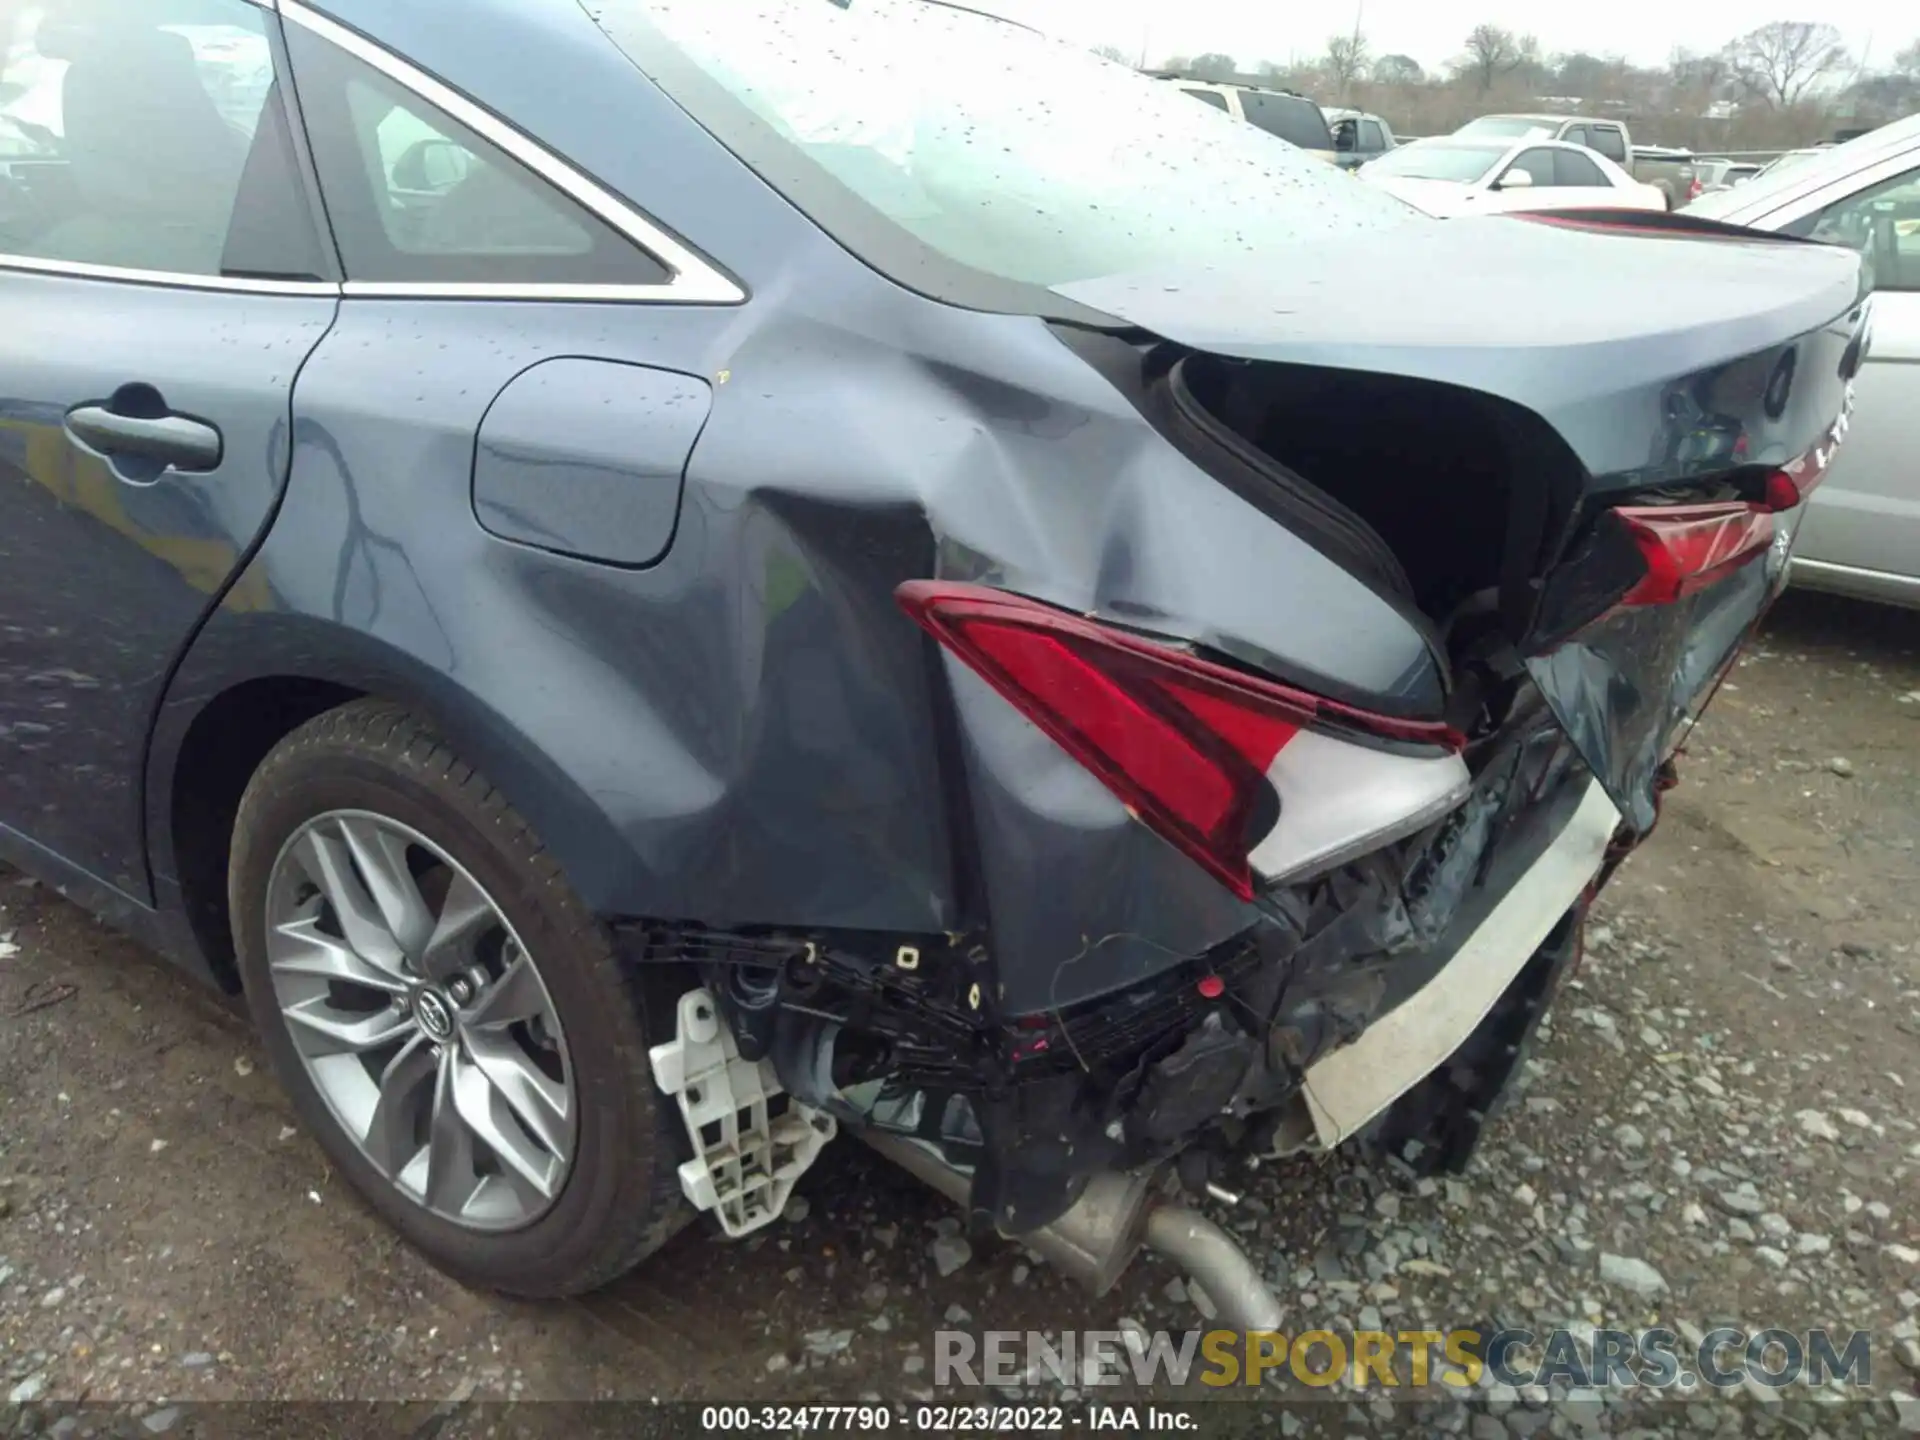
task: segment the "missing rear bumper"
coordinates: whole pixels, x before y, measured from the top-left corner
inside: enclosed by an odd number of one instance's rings
[[[1303,1088],[1318,1137],[1328,1149],[1355,1134],[1433,1072],[1464,1044],[1512,986],[1516,977],[1578,903],[1602,865],[1621,816],[1600,784],[1593,780],[1574,815],[1556,839],[1457,949],[1450,962],[1419,991],[1367,1028],[1359,1037],[1316,1062],[1306,1073]]]

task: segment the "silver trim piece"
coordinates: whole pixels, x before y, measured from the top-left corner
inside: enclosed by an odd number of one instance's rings
[[[1789,584],[1800,588],[1904,607],[1920,607],[1920,577],[1794,556],[1790,563]]]
[[[1622,816],[1595,779],[1563,830],[1425,986],[1374,1022],[1353,1041],[1318,1060],[1305,1074],[1303,1088],[1321,1144],[1328,1150],[1356,1132],[1445,1061],[1477,1027],[1598,872]]]
[[[663,284],[606,285],[470,284],[351,282],[344,288],[348,298],[506,298],[536,300],[616,300],[721,305],[741,304],[748,297],[738,284],[626,203],[488,110],[352,30],[293,0],[280,0],[282,17],[355,57],[481,136],[659,260],[673,273]]]
[[[1373,750],[1308,730],[1295,735],[1281,750],[1266,774],[1280,798],[1280,819],[1247,858],[1265,883],[1293,883],[1414,833],[1450,812],[1470,794],[1473,781],[1466,762],[1457,754],[1418,758]]]
[[[249,294],[338,298],[342,287],[330,281],[290,281],[199,275],[182,272],[158,271],[4,254],[0,254],[0,270],[21,271],[55,276],[165,287]]]

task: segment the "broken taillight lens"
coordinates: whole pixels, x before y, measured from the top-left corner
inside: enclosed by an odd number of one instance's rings
[[[1763,555],[1772,542],[1774,533],[1773,513],[1768,507],[1741,502],[1679,506],[1623,508],[1613,512],[1627,528],[1646,565],[1648,573],[1618,602],[1625,607],[1669,604],[1707,588]]]
[[[1381,717],[1239,671],[1007,592],[974,585],[916,580],[900,586],[896,595],[906,612],[1111,790],[1135,816],[1245,899],[1254,893],[1249,853],[1273,825],[1279,806],[1267,769],[1303,728],[1324,726],[1386,740],[1457,752],[1462,738],[1443,724]]]

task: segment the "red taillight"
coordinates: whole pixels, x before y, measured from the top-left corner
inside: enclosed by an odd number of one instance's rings
[[[1698,199],[1702,194],[1705,186],[1697,176],[1692,179],[1689,188],[1689,200]]]
[[[906,612],[1116,794],[1140,820],[1246,899],[1254,892],[1248,853],[1271,827],[1277,804],[1265,771],[1303,727],[1323,723],[1400,741],[1458,750],[1463,740],[1443,724],[1384,718],[1240,672],[1003,591],[972,585],[917,580],[900,586],[896,596]]]
[[[1623,508],[1613,512],[1625,523],[1649,571],[1619,603],[1623,606],[1667,605],[1708,587],[1764,554],[1774,538],[1773,514],[1767,507],[1737,502],[1665,507]]]
[[[1796,509],[1805,497],[1802,487],[1791,474],[1783,470],[1772,472],[1767,478],[1765,486],[1765,508],[1772,513],[1784,513]]]

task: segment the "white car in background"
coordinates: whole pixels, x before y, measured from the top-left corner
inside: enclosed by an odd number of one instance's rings
[[[1359,178],[1386,190],[1431,215],[1448,218],[1466,215],[1565,209],[1606,208],[1664,211],[1666,200],[1658,188],[1635,180],[1621,167],[1590,149],[1565,142],[1536,139],[1438,137],[1410,143],[1360,167]]]
[[[1799,585],[1920,608],[1920,116],[1914,116],[1834,147],[1802,153],[1731,190],[1707,195],[1686,208],[1684,214],[1848,246],[1862,253],[1875,294],[1866,360],[1854,382],[1856,407],[1847,439],[1809,504],[1797,539],[1792,575]]]

